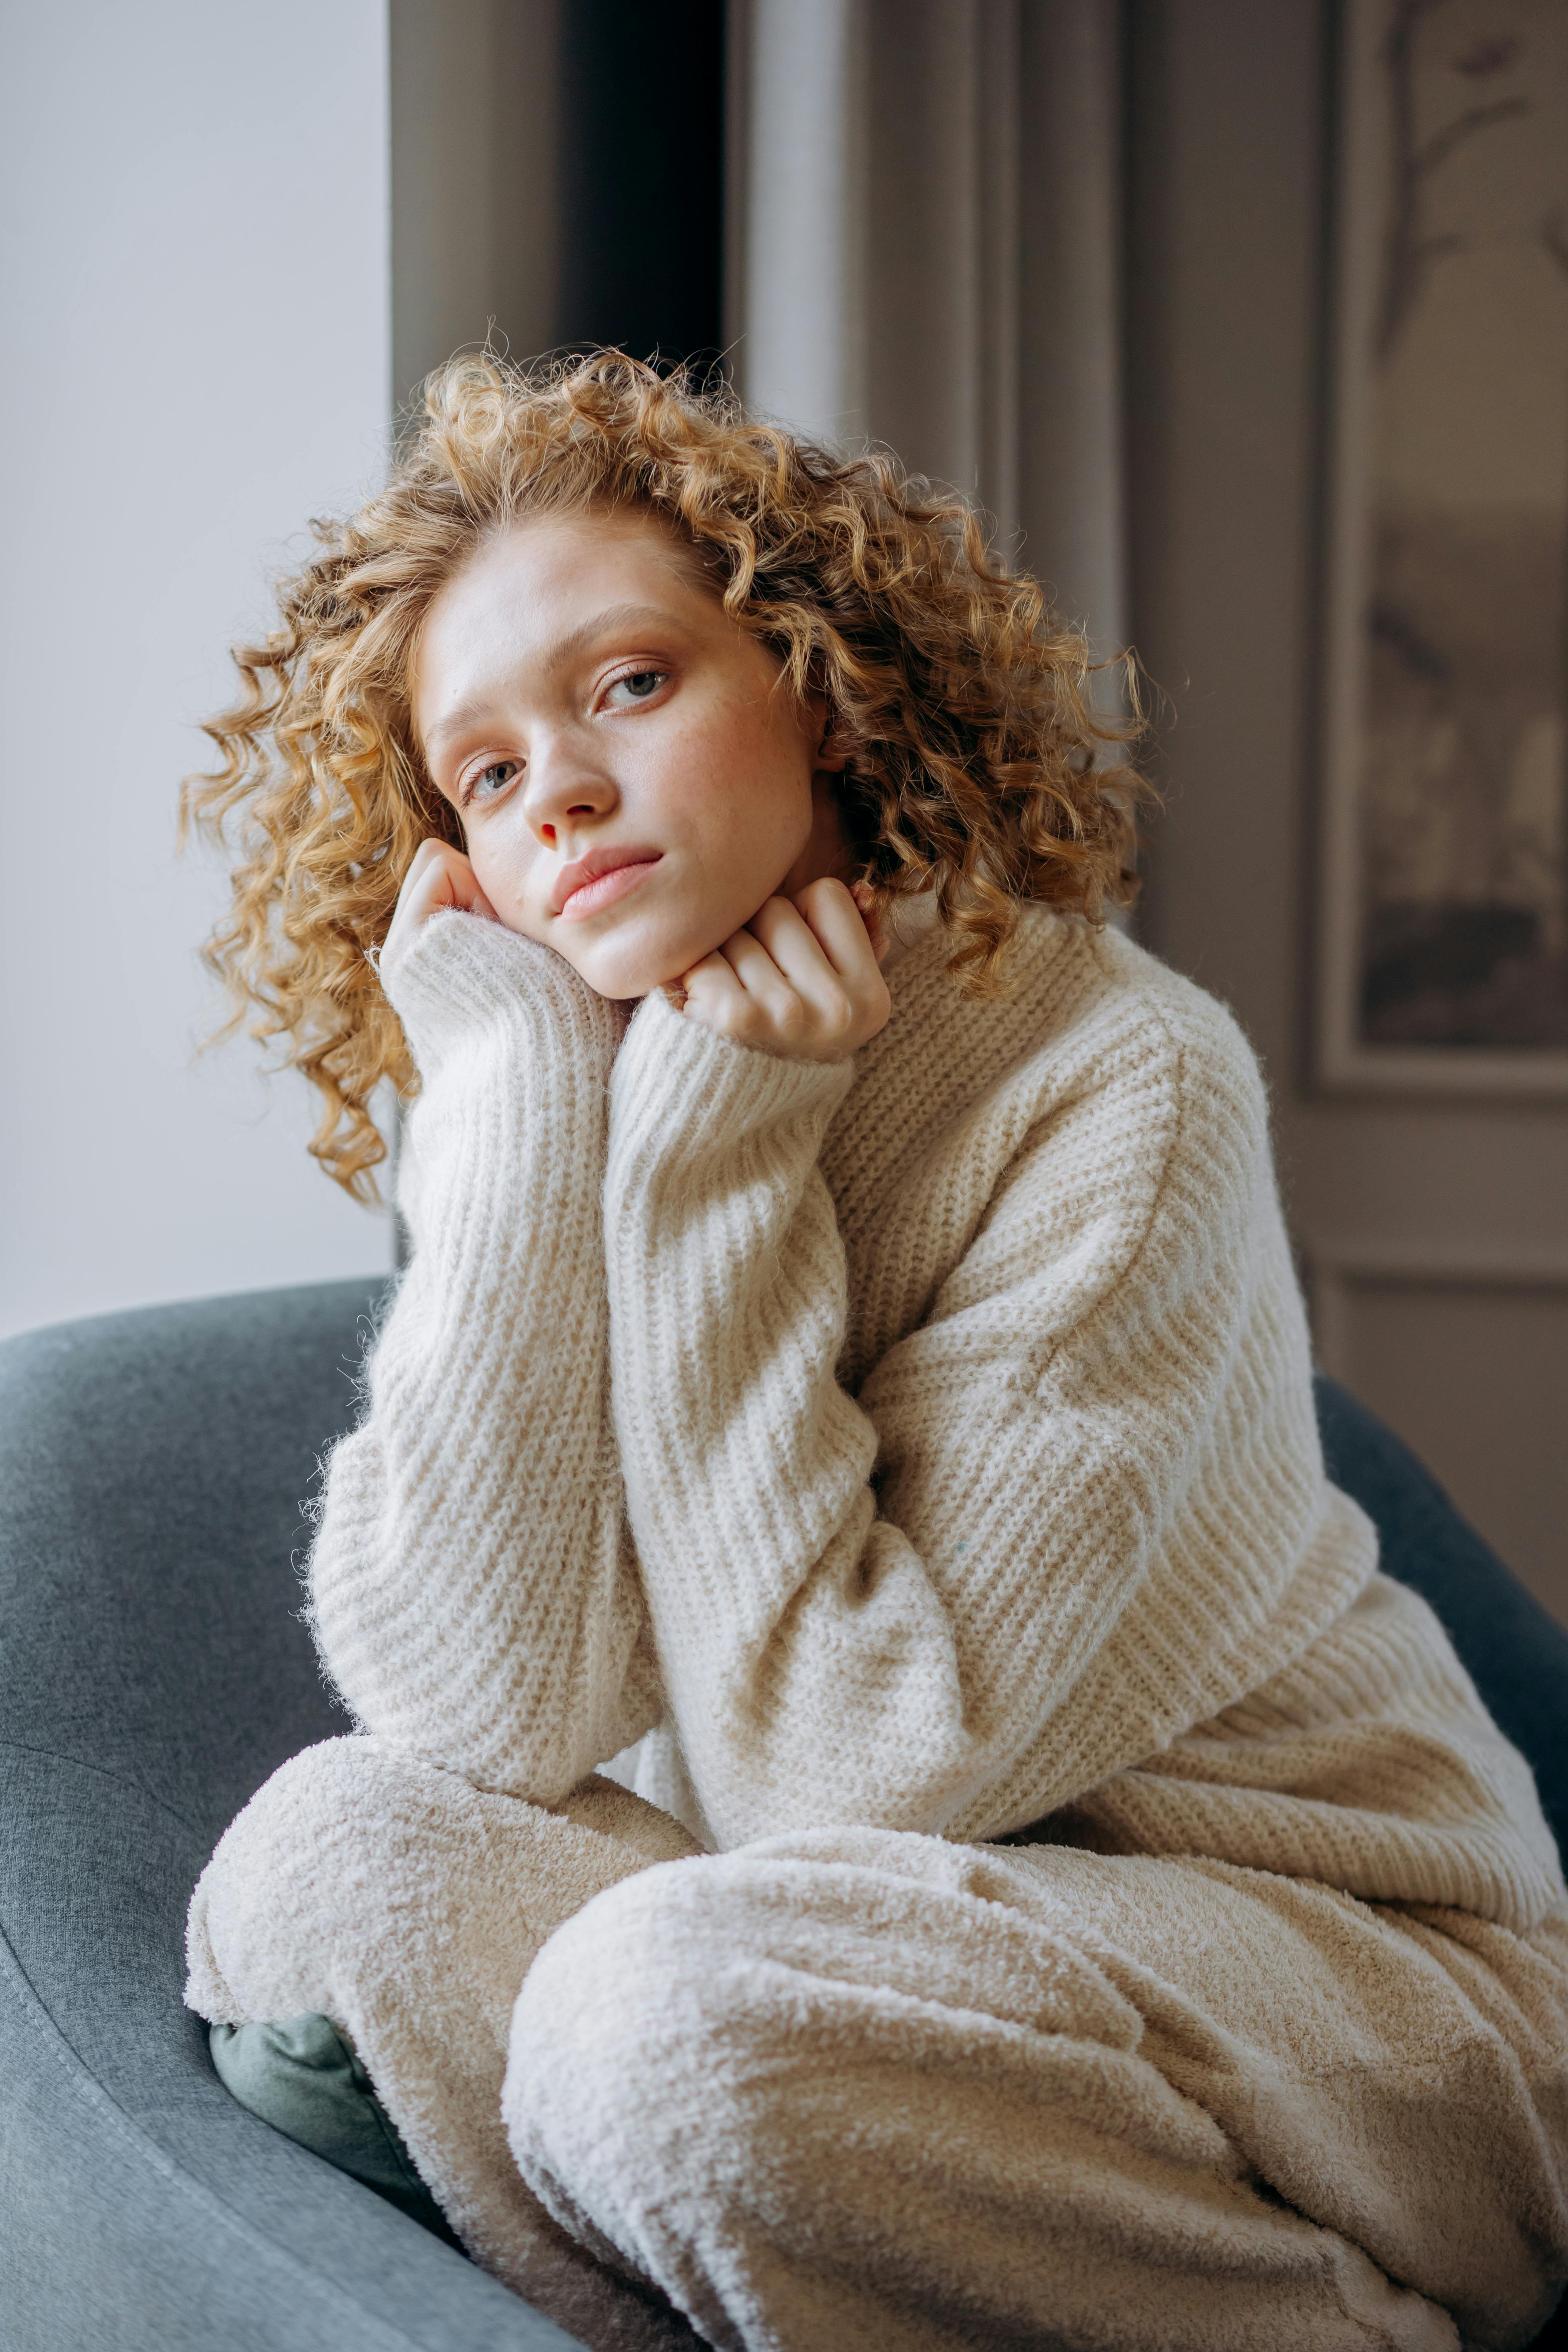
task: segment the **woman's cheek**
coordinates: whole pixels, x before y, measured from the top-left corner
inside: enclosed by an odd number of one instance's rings
[[[534,938],[542,937],[542,917],[531,908],[527,884],[533,860],[493,839],[482,838],[470,845],[469,856],[477,879],[502,924],[510,929]]]

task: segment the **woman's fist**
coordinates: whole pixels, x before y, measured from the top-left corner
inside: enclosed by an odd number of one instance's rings
[[[378,961],[384,981],[430,916],[443,908],[458,908],[497,920],[494,911],[476,878],[467,855],[433,836],[423,842],[415,853],[401,889],[392,922]]]
[[[831,878],[816,881],[792,898],[771,898],[744,928],[681,977],[686,1016],[738,1043],[783,1058],[833,1062],[847,1058],[886,1024],[892,1004],[879,962],[885,949],[868,928],[856,897],[842,882]]]

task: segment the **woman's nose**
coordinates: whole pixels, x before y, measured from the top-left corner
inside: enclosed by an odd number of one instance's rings
[[[618,803],[618,790],[612,779],[584,755],[581,748],[566,739],[534,743],[523,794],[523,810],[531,830],[542,844],[553,849],[563,830],[611,814]]]

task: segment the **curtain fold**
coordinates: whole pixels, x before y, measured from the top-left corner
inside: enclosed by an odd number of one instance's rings
[[[981,499],[1005,545],[1039,574],[1102,652],[1121,646],[1128,627],[1122,446],[1121,12],[1110,0],[729,0],[727,343],[739,388],[752,404],[805,430],[839,442],[884,441],[915,467]]]

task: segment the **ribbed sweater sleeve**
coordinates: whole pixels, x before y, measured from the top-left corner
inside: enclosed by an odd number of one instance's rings
[[[548,950],[468,913],[436,916],[399,961],[389,991],[422,1077],[408,1123],[399,1200],[412,1232],[412,1259],[366,1365],[366,1412],[331,1456],[310,1571],[312,1620],[322,1660],[359,1724],[496,1790],[553,1804],[600,1761],[641,1735],[658,1713],[608,1402],[607,1321],[601,1205],[610,1074],[624,1019]]]
[[[771,1059],[739,1048],[651,999],[636,1017],[615,1070],[606,1198],[614,1403],[631,1517],[674,1727],[705,1819],[720,1845],[831,1820],[984,1836],[1033,1819],[1184,1729],[1215,1690],[1247,1688],[1247,1664],[1222,1655],[1273,1613],[1323,1505],[1301,1320],[1272,1184],[1263,1092],[1246,1045],[1216,1007],[1205,1033],[1178,1038],[1147,1016],[1095,1033],[1046,1104],[1020,1091],[994,1115],[1016,1139],[985,1213],[917,1328],[883,1356],[855,1399],[836,1376],[847,1311],[845,1253],[816,1157],[850,1071]],[[1207,1506],[1217,1441],[1231,1502],[1223,1518]],[[1116,1638],[1136,1599],[1136,1640]]]

